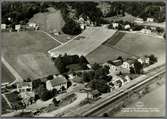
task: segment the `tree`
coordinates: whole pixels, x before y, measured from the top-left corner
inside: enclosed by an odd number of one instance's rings
[[[101,93],[105,93],[110,92],[110,87],[107,85],[105,80],[101,80],[95,79],[93,80],[89,83],[91,88],[94,90],[96,90],[96,89]]]
[[[59,106],[57,105],[61,102],[59,101],[58,101],[55,97],[53,100],[54,105],[57,106]]]
[[[49,75],[47,78],[47,80],[52,80],[54,78],[53,75]]]
[[[97,63],[94,63],[92,67],[93,70],[97,70],[103,66],[99,66],[101,65]]]
[[[157,56],[156,58],[153,54],[149,56],[150,61],[150,65],[151,65],[157,62],[158,61],[157,58]]]
[[[140,62],[136,60],[134,64],[135,73],[140,74],[143,72],[143,66]]]
[[[62,31],[66,34],[73,35],[77,35],[81,33],[81,29],[79,24],[76,22],[70,19],[65,23],[65,24],[62,29]]]
[[[108,113],[104,113],[103,116],[104,117],[109,117]]]

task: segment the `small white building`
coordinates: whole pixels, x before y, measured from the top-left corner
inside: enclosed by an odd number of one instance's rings
[[[21,93],[24,92],[31,92],[32,90],[32,82],[18,82],[17,85],[17,91]]]
[[[5,24],[1,24],[1,30],[5,30],[7,25]]]
[[[37,25],[38,24],[34,23],[31,22],[27,24],[29,25],[27,26],[35,28]]]
[[[19,32],[21,28],[21,25],[19,24],[17,25],[15,25],[15,30]]]
[[[64,76],[60,75],[56,77],[54,77],[54,79],[46,81],[46,86],[47,90],[53,90],[54,89],[61,90],[62,87],[65,86],[63,87],[67,89],[67,81]]]
[[[151,34],[151,30],[147,29],[143,29],[139,32],[146,34]]]
[[[137,23],[141,24],[144,23],[144,20],[141,18],[135,18],[137,19],[133,21],[136,23]]]
[[[123,27],[127,30],[131,28],[129,24],[128,24]]]
[[[155,20],[152,18],[147,18],[147,20],[145,21],[149,22],[153,22]]]
[[[114,29],[118,28],[119,24],[117,23],[112,23],[112,25]]]

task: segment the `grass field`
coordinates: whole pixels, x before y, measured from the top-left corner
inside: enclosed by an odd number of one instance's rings
[[[56,32],[60,32],[62,27],[64,26],[65,22],[62,17],[60,10],[55,10],[54,8],[50,7],[48,12],[42,13],[38,13],[33,16],[29,21],[30,22],[34,22],[38,24],[39,24],[41,30],[47,31],[51,31],[55,29],[58,31]]]
[[[2,35],[2,45],[1,45],[3,50],[2,54],[9,63],[10,64],[12,65],[21,76],[25,76],[26,73],[22,71],[22,70],[19,65],[17,61],[19,56],[27,54],[38,53],[43,53],[47,55],[48,55],[47,51],[60,45],[59,43],[47,36],[47,35],[40,32],[10,32],[12,33],[7,32],[3,32]],[[46,72],[46,73],[51,70],[47,70],[50,69],[49,64],[47,68],[41,69]],[[24,77],[22,78],[26,78],[28,77]],[[50,62],[49,60],[48,62]],[[40,73],[40,70],[39,71]]]
[[[106,43],[98,47],[97,49],[90,53],[86,56],[89,62],[92,63],[96,62],[101,63],[103,63],[109,60],[112,60],[118,57],[119,56],[123,56],[124,58],[133,56],[134,57],[142,56],[147,55],[154,54],[157,58],[158,56],[158,62],[165,62],[165,41],[164,39],[156,38],[151,36],[147,36],[142,34],[134,33],[126,33],[122,36],[124,37],[118,37],[116,38],[118,42],[112,46],[112,38],[107,41],[106,42]],[[121,33],[120,35],[122,35]],[[121,39],[118,39],[119,38]],[[109,44],[106,44],[107,43]]]
[[[125,34],[124,32],[116,32],[111,38],[110,37],[108,41],[107,39],[107,41],[102,44],[110,47],[115,45],[122,39]]]
[[[73,39],[73,40],[68,43],[57,48],[49,51],[49,53],[53,56],[58,56],[60,54],[64,55],[66,53],[70,55],[76,55],[74,54],[83,55],[85,56],[91,52],[99,46],[109,38],[117,31],[115,30],[113,30],[101,27],[92,27],[88,28],[82,33],[77,37],[82,37],[79,41],[78,38]]]
[[[1,78],[1,83],[9,82],[13,82],[15,79],[15,78],[8,70],[5,66],[5,65],[1,63],[1,75],[2,73]]]

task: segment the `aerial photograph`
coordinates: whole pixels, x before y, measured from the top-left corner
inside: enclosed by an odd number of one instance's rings
[[[165,82],[166,68],[165,70],[166,61],[165,54],[166,44],[165,23],[166,25],[165,12],[166,6],[163,0],[155,2],[141,1],[136,2],[132,1],[77,1],[60,2],[52,1],[18,1],[5,1],[1,2],[1,92],[1,117],[93,117],[165,117]]]

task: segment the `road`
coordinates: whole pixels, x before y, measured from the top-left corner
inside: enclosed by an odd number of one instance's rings
[[[3,58],[5,57],[1,57],[1,60],[2,62],[6,67],[13,75],[14,76],[16,81],[21,82],[19,81],[23,81],[23,79],[11,65]]]
[[[70,104],[60,108],[51,112],[41,114],[37,117],[57,117],[57,115],[62,115],[65,111],[70,110],[70,108],[74,107],[80,104],[80,102],[84,100],[85,98],[86,100],[87,94],[85,93],[76,93],[77,99],[73,102]]]

